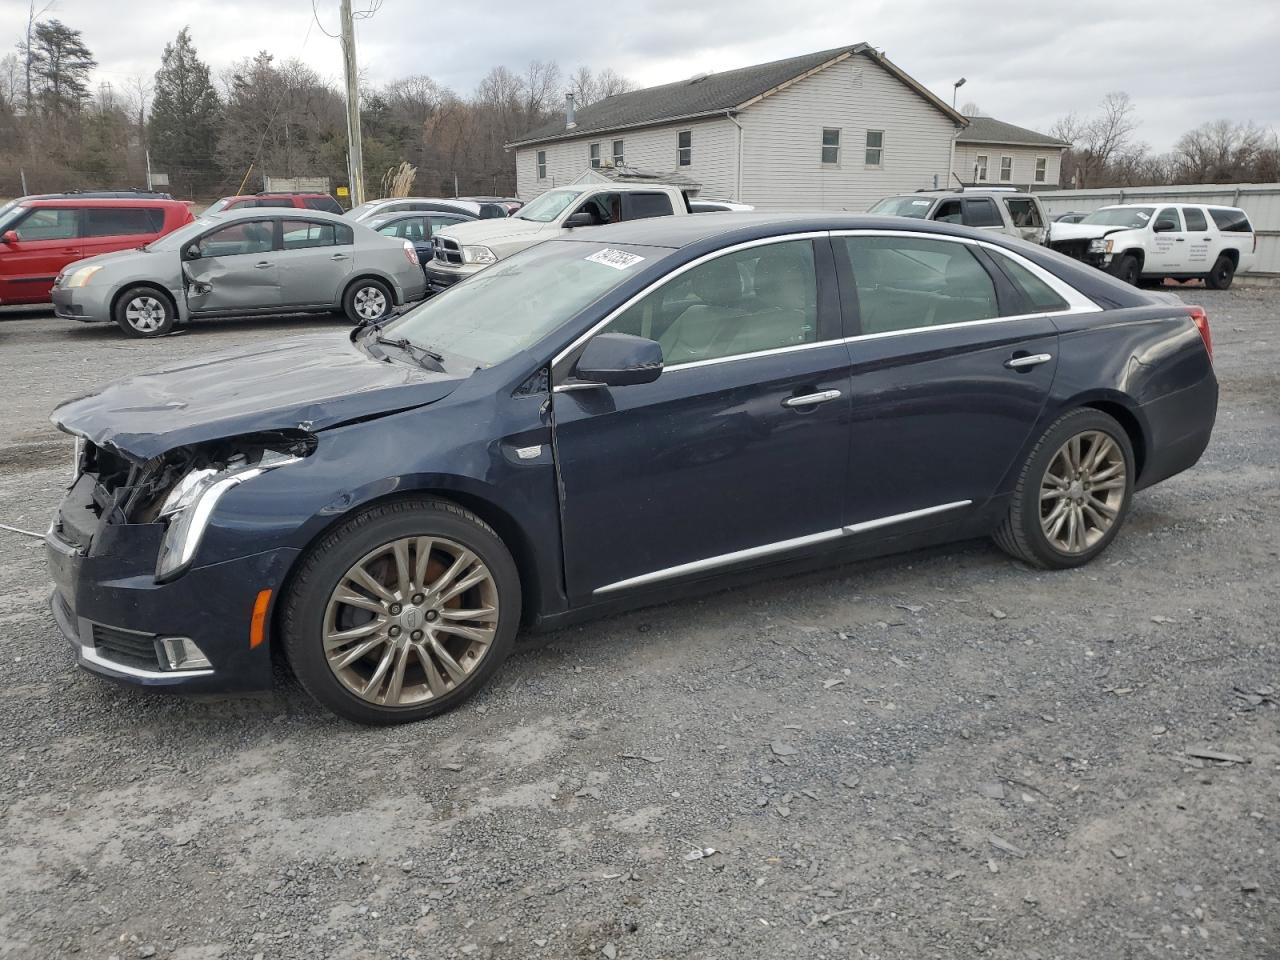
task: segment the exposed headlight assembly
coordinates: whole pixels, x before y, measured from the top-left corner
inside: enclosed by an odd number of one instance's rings
[[[218,502],[229,490],[270,470],[300,461],[303,457],[291,452],[264,449],[256,460],[252,460],[240,453],[221,465],[190,469],[170,490],[159,511],[160,519],[167,520],[168,526],[162,541],[157,562],[156,579],[161,582],[175,578],[190,565]]]
[[[461,250],[463,262],[470,264],[491,264],[497,262],[497,257],[491,249],[485,246],[477,245],[464,245]]]
[[[1089,245],[1089,252],[1111,254],[1113,246],[1113,240],[1104,238],[1096,238],[1091,241]]]

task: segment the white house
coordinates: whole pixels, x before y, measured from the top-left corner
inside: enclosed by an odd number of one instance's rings
[[[1057,189],[1063,152],[1070,146],[1064,141],[1024,128],[983,116],[969,116],[967,127],[957,135],[953,167],[954,175],[966,185],[1014,186],[1021,188]]]
[[[507,146],[515,150],[518,195],[525,201],[554,186],[569,184],[591,168],[626,167],[684,179],[702,196],[737,200],[761,207],[863,211],[886,194],[945,186],[950,176],[955,135],[965,126],[964,118],[869,45],[857,44],[612,96],[574,112],[571,101],[564,119],[533,130]]]

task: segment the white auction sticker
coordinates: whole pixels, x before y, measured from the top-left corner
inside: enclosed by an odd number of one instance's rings
[[[646,258],[616,249],[606,248],[586,257],[586,260],[604,265],[620,270],[625,270]]]

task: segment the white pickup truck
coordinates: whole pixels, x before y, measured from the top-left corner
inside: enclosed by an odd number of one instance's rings
[[[1129,283],[1154,282],[1167,278],[1178,280],[1203,279],[1211,289],[1227,289],[1236,274],[1252,268],[1256,253],[1256,235],[1246,213],[1238,208],[1193,204],[1156,202],[1143,204],[1120,204],[1098,208],[1076,223],[1055,222],[1051,228],[1048,245],[1055,250],[1107,271]]]
[[[437,232],[433,238],[433,258],[424,267],[429,291],[439,292],[472,275],[486,266],[545,240],[561,236],[574,229],[659,216],[690,215],[689,201],[679,188],[665,185],[619,183],[579,185],[551,189],[524,206],[511,217],[481,220],[454,225]]]

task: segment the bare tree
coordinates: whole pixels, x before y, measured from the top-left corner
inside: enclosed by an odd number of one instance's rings
[[[525,123],[532,127],[545,120],[548,114],[554,112],[561,94],[562,83],[559,66],[553,61],[545,62],[535,60],[530,62],[523,80],[525,99]]]
[[[567,92],[573,93],[578,106],[585,106],[603,99],[635,89],[634,83],[609,67],[595,74],[590,67],[584,65],[577,68],[570,77],[567,84]]]
[[[974,101],[966,101],[962,106],[960,110],[961,114],[967,117],[975,117],[983,115],[979,104]]]
[[[1233,123],[1227,120],[1218,120],[1203,124],[1184,134],[1175,144],[1174,159],[1177,176],[1189,182],[1223,183],[1240,181],[1251,177],[1268,148],[1275,149],[1276,135],[1252,123]]]
[[[1129,95],[1121,90],[1106,95],[1100,105],[1100,113],[1090,119],[1082,119],[1073,113],[1059,119],[1051,129],[1052,135],[1072,145],[1064,157],[1062,177],[1079,187],[1103,185],[1107,181],[1109,165],[1134,147],[1132,136],[1138,125],[1135,114],[1136,109]]]

